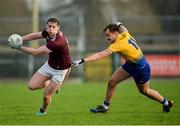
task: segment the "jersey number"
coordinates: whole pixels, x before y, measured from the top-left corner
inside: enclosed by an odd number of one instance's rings
[[[132,47],[134,47],[138,50],[139,47],[137,45],[135,40],[131,38],[128,40],[129,45],[130,44],[134,46]]]

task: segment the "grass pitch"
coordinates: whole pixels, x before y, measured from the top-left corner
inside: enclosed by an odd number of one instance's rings
[[[12,125],[10,124],[18,125],[61,125],[67,125],[65,124],[74,125],[110,125],[133,124],[155,124],[159,125],[168,124],[180,124],[180,79],[170,79],[162,80],[153,79],[150,86],[158,91],[164,96],[173,100],[175,104],[171,112],[169,113],[163,113],[161,104],[158,103],[147,98],[139,93],[133,81],[126,81],[118,85],[115,96],[114,96],[109,112],[104,114],[100,113],[96,114],[89,112],[89,108],[95,107],[96,105],[101,104],[104,99],[106,88],[106,84],[100,83],[69,84],[65,83],[62,85],[60,93],[58,95],[54,94],[52,100],[52,102],[48,109],[48,114],[45,116],[36,116],[35,114],[38,110],[41,105],[42,100],[42,96],[43,90],[32,91],[28,90],[26,86],[26,82],[18,82],[17,84],[4,82],[0,82],[0,125]]]

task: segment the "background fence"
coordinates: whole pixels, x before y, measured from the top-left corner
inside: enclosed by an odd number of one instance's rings
[[[60,21],[61,25],[61,29],[69,39],[70,47],[70,52],[73,59],[77,59],[107,48],[108,44],[103,36],[102,31],[106,24],[118,19],[127,27],[130,32],[136,39],[138,44],[146,55],[152,55],[156,58],[157,55],[165,55],[171,60],[167,55],[171,54],[175,55],[177,63],[173,69],[179,69],[180,63],[180,17],[178,9],[170,11],[174,12],[173,14],[168,11],[166,15],[162,10],[156,10],[159,6],[158,2],[154,2],[153,0],[147,1],[132,1],[133,5],[131,3],[131,9],[129,9],[128,1],[119,1],[115,0],[105,1],[102,0],[98,1],[93,0],[89,1],[84,1],[72,0],[70,3],[66,0],[61,0],[61,3],[54,0],[50,3],[48,1],[44,0],[43,3],[49,3],[50,7],[51,3],[54,7],[46,10],[41,8],[42,1],[40,1],[39,20],[34,20],[39,22],[39,30],[43,29],[46,23],[46,20],[50,17],[57,17]],[[26,78],[30,76],[28,64],[31,62],[28,55],[11,49],[7,46],[7,40],[9,35],[16,33],[23,35],[32,32],[32,27],[33,21],[31,16],[32,6],[30,3],[34,0],[24,1],[26,0],[0,0],[0,9],[1,7],[0,19],[0,79],[7,78]],[[70,78],[80,78],[83,80],[106,80],[116,68],[120,65],[118,55],[114,55],[101,61],[100,61],[83,65],[79,68],[73,69],[70,75]],[[33,73],[47,60],[47,56],[39,56],[34,58]],[[159,0],[165,5],[164,10],[169,9],[168,2],[164,0]],[[39,40],[39,46],[45,44],[45,40]],[[173,1],[174,8],[179,8],[179,6],[174,6],[180,2]],[[176,77],[180,77],[179,71],[177,71]],[[15,7],[11,6],[12,1],[16,5]],[[146,8],[142,10],[141,6],[145,6]],[[24,44],[28,46],[28,42]],[[6,9],[11,7],[13,9]],[[158,75],[154,74],[152,75],[156,76]]]

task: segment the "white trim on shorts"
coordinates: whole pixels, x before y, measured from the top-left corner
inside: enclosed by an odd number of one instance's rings
[[[45,76],[51,77],[53,81],[57,83],[58,84],[62,83],[65,78],[68,71],[68,69],[62,70],[57,70],[49,66],[48,62],[46,62],[37,72]]]

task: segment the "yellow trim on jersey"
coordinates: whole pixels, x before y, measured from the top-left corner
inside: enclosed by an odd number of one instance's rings
[[[136,62],[142,58],[143,56],[143,54],[140,48],[137,46],[136,41],[128,32],[124,32],[118,35],[118,36],[113,43],[112,42],[108,48],[109,49],[114,52],[119,54],[127,61]]]

